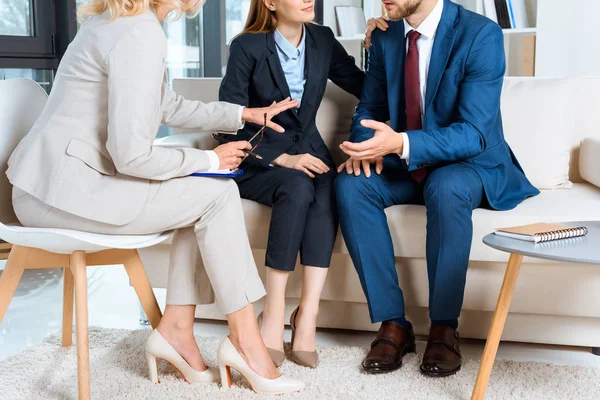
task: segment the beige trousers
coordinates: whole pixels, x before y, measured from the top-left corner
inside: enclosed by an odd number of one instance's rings
[[[230,179],[198,177],[187,177],[151,183],[148,200],[138,217],[126,226],[116,226],[82,218],[49,206],[18,188],[13,187],[13,205],[18,219],[24,226],[35,227],[70,229],[102,234],[148,234],[176,230],[172,245],[167,293],[167,304],[178,305],[203,304],[206,298],[211,298],[210,286],[206,280],[207,275],[221,310],[226,315],[235,312],[260,299],[265,295],[264,287],[257,271],[247,236],[240,196],[235,182]]]

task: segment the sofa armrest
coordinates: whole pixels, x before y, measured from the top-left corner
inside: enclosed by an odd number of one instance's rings
[[[179,148],[190,147],[205,150],[212,150],[218,143],[212,138],[211,133],[205,132],[196,132],[194,133],[186,133],[163,137],[155,140],[154,143],[155,146],[164,147]]]
[[[587,138],[582,141],[580,148],[579,168],[581,177],[588,182],[593,184],[598,187],[600,187],[600,140],[593,138]]]

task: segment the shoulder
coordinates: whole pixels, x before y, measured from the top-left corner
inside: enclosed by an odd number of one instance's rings
[[[314,23],[310,23],[305,25],[306,29],[311,36],[316,39],[327,39],[331,40],[335,39],[335,35],[330,27],[321,25]]]
[[[267,38],[269,33],[244,33],[239,35],[231,42],[230,46],[231,52],[238,51],[243,51],[247,54],[259,54],[263,52],[267,45]]]
[[[111,51],[118,47],[125,51],[153,53],[159,53],[166,57],[167,43],[166,36],[162,27],[152,12],[146,13],[132,17],[121,17],[114,21],[101,21],[94,30],[95,35],[99,41],[107,41]]]
[[[466,9],[462,7],[458,7],[458,27],[468,35],[474,36],[487,35],[503,36],[502,28],[496,23],[487,17],[472,11]]]

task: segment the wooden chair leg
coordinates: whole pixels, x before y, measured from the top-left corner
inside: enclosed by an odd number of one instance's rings
[[[509,260],[490,329],[486,343],[474,389],[472,395],[471,400],[483,400],[493,365],[497,352],[509,309],[516,282],[518,277],[523,256],[516,254],[511,254]]]
[[[2,322],[8,307],[12,299],[25,269],[27,257],[26,252],[26,248],[19,246],[13,246],[6,265],[0,277],[0,323]]]
[[[123,262],[132,284],[136,292],[152,328],[156,329],[162,317],[162,314],[142,263],[137,250],[132,250]]]
[[[77,354],[78,376],[78,384],[79,400],[89,400],[91,395],[90,390],[90,371],[89,348],[88,325],[88,308],[87,299],[86,254],[82,251],[76,251],[71,255],[70,266],[74,278],[76,313],[76,336]]]
[[[68,266],[64,268],[63,287],[63,316],[62,339],[62,347],[69,347],[72,345],[73,311],[74,281],[73,274],[70,267]]]

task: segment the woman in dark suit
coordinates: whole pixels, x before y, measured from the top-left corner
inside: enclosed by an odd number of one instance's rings
[[[290,323],[294,332],[292,346],[294,361],[305,366],[316,367],[319,361],[315,350],[316,322],[320,297],[330,262],[338,227],[338,220],[333,186],[336,170],[331,156],[316,126],[316,115],[329,79],[351,94],[360,97],[364,74],[336,39],[330,28],[310,23],[314,18],[314,0],[252,0],[249,16],[243,33],[231,42],[228,67],[220,89],[220,100],[252,107],[262,107],[290,97],[301,104],[295,109],[289,110],[272,119],[286,131],[282,134],[267,128],[262,140],[254,152],[263,158],[248,157],[242,166],[246,173],[236,178],[242,197],[273,207],[266,256],[266,297],[261,329],[263,339],[276,365],[283,361],[285,290],[289,272],[294,270],[299,251],[303,272],[303,284],[300,305],[292,314]],[[238,133],[237,140],[250,140],[261,127],[248,124]]]

